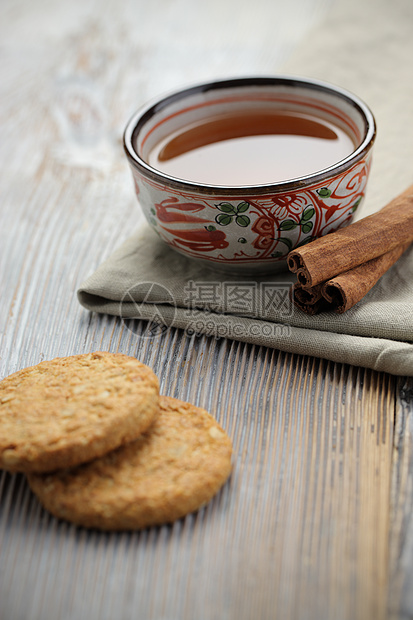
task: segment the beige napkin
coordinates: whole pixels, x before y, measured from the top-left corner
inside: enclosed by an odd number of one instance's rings
[[[206,269],[167,248],[149,228],[143,227],[110,257],[78,290],[79,301],[87,310],[121,316],[129,329],[134,329],[134,318],[147,320],[146,336],[161,338],[170,325],[185,329],[189,335],[196,333],[229,338],[388,372],[393,374],[413,376],[413,249],[408,251],[381,279],[362,301],[343,315],[325,313],[310,318],[290,304],[287,292],[294,278],[288,273],[259,278],[243,277],[238,279]],[[284,72],[324,79],[349,89],[361,96],[374,110],[378,126],[378,135],[367,198],[361,216],[365,216],[381,207],[413,182],[413,85],[411,65],[413,60],[413,38],[410,33],[413,22],[413,3],[409,0],[350,0],[336,3],[326,21],[313,31],[284,69]]]

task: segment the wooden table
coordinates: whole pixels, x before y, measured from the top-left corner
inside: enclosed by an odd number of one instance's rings
[[[0,377],[44,359],[101,349],[133,355],[152,367],[160,377],[162,392],[208,408],[227,430],[234,443],[234,472],[230,481],[207,507],[171,525],[132,533],[101,533],[74,527],[47,514],[32,495],[23,476],[0,473],[0,619],[5,620],[247,620],[251,619],[360,620],[413,617],[413,539],[412,380],[223,339],[191,336],[173,328],[155,341],[144,337],[144,324],[136,322],[132,332],[117,318],[87,313],[76,301],[76,288],[139,224],[140,217],[120,139],[125,122],[138,105],[170,89],[213,77],[275,72],[303,35],[329,8],[328,2],[297,0],[286,3],[258,0],[254,3],[217,0],[197,4],[187,0],[124,1],[63,0],[59,3],[4,0],[0,9],[2,117],[0,204],[0,293]]]

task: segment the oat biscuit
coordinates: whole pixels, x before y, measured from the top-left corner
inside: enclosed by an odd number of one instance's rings
[[[88,461],[135,439],[148,428],[159,411],[159,386],[157,377],[149,368],[134,358],[121,354],[97,352],[54,359],[16,372],[0,382],[0,468],[12,471],[30,471],[43,472],[72,466]]]
[[[160,414],[149,429],[137,440],[85,465],[52,474],[32,474],[28,476],[30,486],[46,509],[56,516],[84,526],[107,530],[137,529],[171,522],[199,508],[214,496],[231,474],[231,440],[210,414],[202,409],[169,397],[160,397]]]

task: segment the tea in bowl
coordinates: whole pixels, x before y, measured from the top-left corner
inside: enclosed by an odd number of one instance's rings
[[[286,256],[291,250],[350,223],[365,194],[376,131],[374,117],[367,105],[354,95],[340,88],[315,80],[281,76],[273,77],[236,78],[197,85],[169,95],[139,110],[128,123],[124,133],[124,147],[132,171],[138,200],[150,225],[171,248],[212,268],[242,273],[273,273],[286,269]]]

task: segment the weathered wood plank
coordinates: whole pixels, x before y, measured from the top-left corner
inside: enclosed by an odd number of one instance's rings
[[[403,620],[412,617],[413,611],[413,470],[413,382],[409,379],[405,381],[400,380],[398,384],[396,408],[396,419],[394,437],[394,455],[392,475],[390,546],[390,575],[388,597],[388,604],[391,617]]]
[[[231,482],[208,507],[171,527],[156,528],[137,534],[107,535],[75,529],[48,516],[40,509],[20,476],[3,475],[2,524],[0,547],[7,567],[0,586],[10,617],[26,609],[27,599],[18,595],[21,591],[30,596],[33,619],[66,607],[69,596],[71,614],[87,617],[111,618],[115,609],[138,608],[144,618],[271,618],[274,609],[284,618],[386,618],[389,499],[392,449],[393,381],[382,375],[234,343],[194,338],[190,340],[171,330],[167,340],[157,345],[136,339],[130,350],[160,373],[164,393],[181,395],[209,408],[229,432],[234,441],[235,467]],[[172,372],[164,357],[166,347],[182,372]]]
[[[125,324],[107,316],[89,316],[77,303],[74,290],[140,222],[120,139],[124,123],[135,107],[154,95],[182,84],[223,75],[272,72],[289,53],[306,29],[315,21],[326,3],[320,0],[279,3],[270,1],[193,3],[187,0],[153,2],[104,0],[98,6],[89,0],[54,3],[5,0],[0,9],[0,24],[4,64],[1,69],[2,123],[0,193],[0,376],[51,357],[99,349],[124,352],[139,357],[161,375],[162,391],[208,408],[220,421],[234,440],[235,468],[230,482],[208,507],[172,525],[131,534],[104,534],[78,529],[49,517],[34,499],[23,477],[0,473],[0,617],[16,620],[138,618],[176,620],[275,618],[364,620],[385,618],[389,557],[398,604],[391,596],[391,609],[408,614],[412,607],[410,582],[405,571],[410,569],[410,429],[406,406],[397,417],[395,445],[397,458],[393,484],[393,537],[389,538],[390,485],[395,385],[389,376],[224,340],[191,337],[172,329],[162,339],[148,340],[140,323]]]

